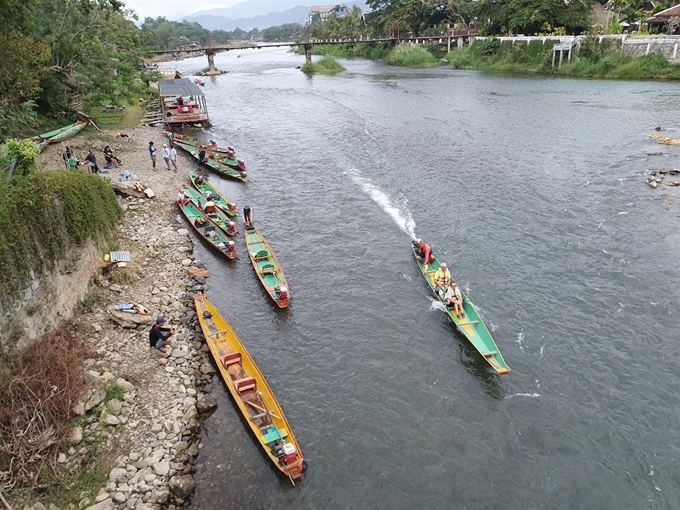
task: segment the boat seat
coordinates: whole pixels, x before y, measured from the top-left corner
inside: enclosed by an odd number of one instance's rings
[[[263,412],[252,416],[250,416],[250,420],[254,421],[255,420],[263,418],[269,415],[269,413],[267,412]]]
[[[265,259],[269,257],[269,253],[265,250],[261,250],[257,252],[253,257],[254,260],[258,260]]]
[[[278,429],[278,434],[276,430],[272,425],[263,436],[263,441],[266,443],[272,443],[270,442],[278,441],[283,438],[287,437],[287,428]]]
[[[243,392],[251,389],[256,390],[256,380],[251,377],[246,377],[241,379],[235,380],[234,383],[236,389],[239,393],[243,393]]]
[[[215,226],[213,225],[209,225],[205,227],[204,232],[207,234],[215,230]]]
[[[232,364],[240,364],[241,362],[241,354],[237,352],[233,352],[235,353],[232,353],[221,356],[221,361],[224,367],[227,367]]]
[[[260,273],[263,274],[275,273],[276,269],[274,265],[270,264],[264,264],[260,269]]]
[[[489,351],[491,352],[484,353],[484,357],[486,358],[490,358],[498,354],[497,351]]]

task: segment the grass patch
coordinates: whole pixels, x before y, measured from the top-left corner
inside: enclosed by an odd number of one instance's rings
[[[114,399],[121,401],[124,399],[125,390],[123,387],[119,385],[115,382],[111,382],[107,387],[106,391],[106,395],[103,401],[105,404]]]
[[[412,68],[420,68],[437,67],[439,64],[434,55],[421,46],[406,44],[402,44],[391,51],[387,58],[387,64]]]
[[[334,57],[330,56],[327,56],[317,62],[307,63],[302,67],[302,71],[308,74],[313,74],[317,73],[326,74],[335,74],[343,71],[346,69],[336,61]]]
[[[87,293],[80,303],[80,309],[86,313],[90,313],[94,311],[94,309],[103,304],[104,300],[105,292],[103,288],[91,282]]]

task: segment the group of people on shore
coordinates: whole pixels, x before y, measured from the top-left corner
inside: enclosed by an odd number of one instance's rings
[[[89,149],[88,153],[84,159],[80,160],[70,146],[66,146],[65,150],[62,156],[66,168],[75,170],[79,167],[87,167],[90,173],[99,173],[100,169],[97,163],[96,155],[94,153],[93,149]],[[118,168],[123,162],[114,154],[112,148],[108,145],[106,145],[103,152],[106,162],[105,168]]]
[[[162,156],[165,162],[168,171],[170,171],[172,166],[176,174],[178,172],[177,157],[177,151],[175,145],[171,139],[169,148],[167,144],[163,144],[162,151]],[[152,167],[154,171],[157,170],[156,166],[157,156],[157,150],[153,141],[150,141],[148,147],[149,152],[152,163]]]

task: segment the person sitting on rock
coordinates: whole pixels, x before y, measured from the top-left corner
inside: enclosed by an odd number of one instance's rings
[[[158,317],[156,320],[149,333],[150,347],[158,349],[162,352],[166,352],[165,347],[171,343],[170,337],[175,333],[175,327],[169,328],[162,326],[168,321],[163,317]]]

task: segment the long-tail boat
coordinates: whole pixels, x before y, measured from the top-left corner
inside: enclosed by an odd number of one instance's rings
[[[189,176],[193,185],[206,199],[211,200],[226,214],[233,217],[237,215],[236,208],[236,204],[230,201],[225,197],[206,179],[195,171],[193,170],[189,170]]]
[[[658,143],[668,145],[673,145],[680,146],[680,138],[666,137],[666,136],[650,134],[648,138],[654,139]]]
[[[230,259],[236,258],[237,254],[234,242],[229,240],[225,232],[210,218],[198,207],[189,200],[176,202],[184,215],[198,234],[223,255]]]
[[[460,331],[494,369],[499,374],[504,375],[510,373],[511,369],[507,365],[487,328],[473,305],[458,285],[462,299],[462,308],[463,312],[461,316],[456,315],[454,308],[446,305],[435,290],[434,274],[441,267],[438,258],[431,259],[428,266],[424,266],[424,261],[420,259],[420,251],[413,245],[413,253],[419,268],[436,297],[444,306],[449,317]]]
[[[244,161],[235,158],[234,152],[225,151],[209,144],[205,144],[200,142],[193,142],[175,139],[174,143],[181,146],[187,146],[196,148],[198,150],[205,149],[207,158],[218,162],[223,165],[231,168],[240,172],[246,172],[246,166]]]
[[[248,182],[247,172],[245,170],[237,170],[227,165],[222,164],[220,161],[214,158],[210,158],[206,150],[206,158],[203,164],[208,168],[222,175],[244,182]],[[193,156],[197,161],[199,158],[199,153],[201,149],[194,145],[183,143],[177,140],[174,141],[176,146],[181,148]]]
[[[86,122],[80,121],[76,122],[76,123],[45,133],[35,136],[31,138],[36,144],[41,152],[47,145],[62,141],[74,136],[86,126]]]
[[[194,297],[197,315],[205,338],[223,379],[236,404],[264,451],[276,467],[293,482],[301,477],[304,467],[303,457],[292,430],[280,406],[262,374],[244,346],[229,324],[208,300],[200,293]]]
[[[280,308],[286,308],[290,300],[290,295],[285,275],[276,258],[269,244],[256,228],[251,223],[246,225],[245,230],[245,237],[250,259],[258,277],[263,286],[269,295]]]
[[[212,200],[207,200],[201,193],[194,189],[187,186],[184,189],[184,193],[195,206],[196,206],[228,236],[235,236],[238,232],[234,221],[218,208],[214,202],[212,204],[212,210],[210,211],[206,210]]]

